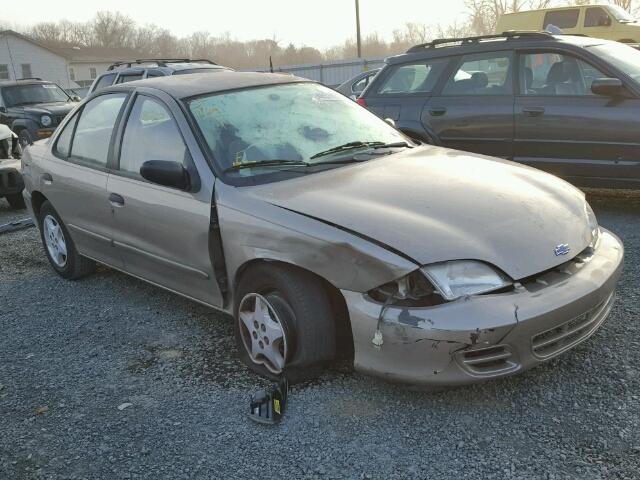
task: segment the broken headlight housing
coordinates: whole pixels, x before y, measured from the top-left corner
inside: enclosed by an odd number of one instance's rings
[[[485,263],[474,260],[456,260],[431,264],[420,268],[444,299],[451,301],[464,296],[491,292],[503,289],[512,285],[512,280],[499,270]]]
[[[376,301],[384,304],[397,306],[420,307],[431,306],[443,303],[443,298],[435,289],[420,270],[417,270],[397,280],[390,282],[372,290],[367,293],[369,297]]]
[[[585,201],[585,210],[588,222],[588,226],[592,234],[592,239],[589,245],[592,249],[596,249],[600,236],[600,228],[596,217],[594,212],[589,204]]]

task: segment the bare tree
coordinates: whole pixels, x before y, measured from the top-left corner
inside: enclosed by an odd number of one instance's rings
[[[466,5],[469,12],[469,21],[472,32],[480,35],[494,33],[497,22],[500,16],[506,13],[511,13],[528,10],[547,8],[553,4],[555,0],[466,0]]]

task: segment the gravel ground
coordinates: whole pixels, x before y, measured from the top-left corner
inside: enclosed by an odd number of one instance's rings
[[[49,269],[35,229],[0,235],[0,479],[254,478],[456,478],[583,479],[640,478],[640,294],[637,279],[640,274],[640,193],[598,191],[587,192],[602,224],[621,235],[627,249],[626,269],[619,288],[619,298],[607,323],[589,340],[562,357],[518,376],[469,387],[427,392],[392,385],[354,373],[346,367],[327,372],[318,382],[292,388],[288,413],[278,427],[264,427],[247,421],[248,396],[263,383],[236,360],[230,319],[198,305],[106,268],[81,282],[64,282]],[[12,213],[0,199],[0,224],[24,215]]]

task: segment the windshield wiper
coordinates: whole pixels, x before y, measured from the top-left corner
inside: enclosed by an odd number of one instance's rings
[[[254,161],[239,163],[233,165],[225,169],[224,172],[228,172],[235,171],[247,168],[260,167],[267,166],[306,166],[310,165],[307,162],[294,160],[266,160],[264,161]]]
[[[408,143],[403,141],[400,142],[388,143],[377,141],[364,142],[360,141],[354,141],[319,152],[309,158],[313,159],[331,154],[354,149],[366,147],[376,149],[381,148],[410,147]]]

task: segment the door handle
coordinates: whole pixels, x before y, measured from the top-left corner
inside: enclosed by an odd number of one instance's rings
[[[48,173],[43,173],[41,176],[41,180],[42,180],[44,184],[49,185],[53,183],[53,179],[51,175]]]
[[[112,192],[109,196],[109,201],[112,206],[117,208],[122,207],[125,205],[125,201],[123,197],[120,195],[113,193]]]
[[[542,107],[527,107],[522,110],[524,114],[531,117],[540,116],[544,114],[546,110]]]
[[[430,109],[429,108],[429,113],[433,116],[441,116],[445,114],[447,110],[445,107],[434,107]]]

